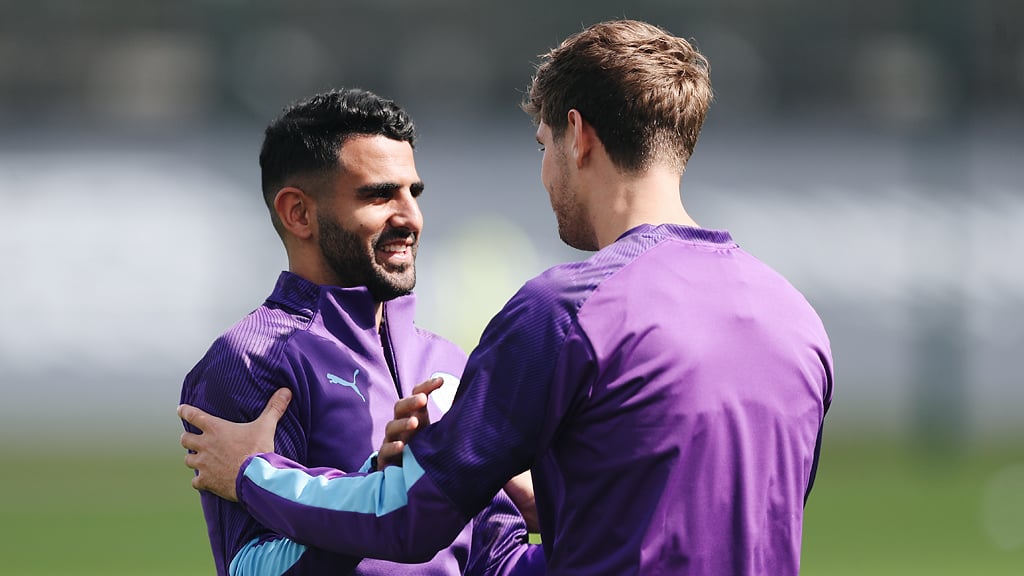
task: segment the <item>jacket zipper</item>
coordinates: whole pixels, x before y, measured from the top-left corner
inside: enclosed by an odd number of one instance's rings
[[[385,305],[383,308],[380,335],[381,343],[385,359],[394,382],[399,399],[404,397],[397,369],[397,364],[390,336],[390,332],[387,319],[387,308]]]

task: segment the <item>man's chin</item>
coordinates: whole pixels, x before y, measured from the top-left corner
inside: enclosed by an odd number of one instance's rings
[[[411,294],[412,290],[385,290],[381,291],[376,291],[372,292],[376,301],[383,302],[393,300]]]
[[[370,287],[370,291],[378,301],[386,301],[410,294],[413,290],[415,286],[415,277],[408,279],[402,279],[402,281],[381,281]]]

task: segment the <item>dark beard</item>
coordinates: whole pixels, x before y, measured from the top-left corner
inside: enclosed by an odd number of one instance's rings
[[[552,209],[556,217],[559,236],[564,243],[573,248],[585,251],[598,251],[598,243],[593,229],[589,226],[583,206],[575,195],[571,193],[566,168],[559,171],[560,179],[552,185],[554,192],[550,195]],[[564,153],[559,150],[555,160],[563,167],[567,165],[568,161]]]
[[[319,239],[319,246],[327,264],[338,279],[344,281],[346,287],[366,286],[376,301],[386,301],[411,293],[415,285],[415,266],[416,244],[412,246],[413,262],[396,272],[388,272],[374,262],[373,248],[380,243],[407,237],[411,232],[394,229],[390,229],[372,238],[370,244],[370,252],[366,251],[361,239],[328,217],[318,213]]]

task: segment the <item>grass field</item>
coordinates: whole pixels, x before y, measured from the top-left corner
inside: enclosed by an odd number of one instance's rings
[[[924,461],[906,449],[894,445],[834,442],[827,446],[818,482],[807,509],[804,544],[803,574],[827,576],[868,575],[875,576],[1018,575],[1024,573],[1024,485],[1016,485],[1005,471],[1024,466],[1024,445],[965,453],[955,459]],[[0,480],[0,575],[210,575],[213,569],[197,497],[189,486],[190,472],[183,467],[181,454],[171,446],[150,450],[137,449],[123,458],[39,451],[4,452]],[[999,505],[985,505],[994,498]]]
[[[834,442],[826,448],[817,484],[806,509],[802,574],[834,576],[868,575],[995,576],[1024,574],[1024,475],[1016,474],[1007,483],[1007,471],[1020,470],[1024,462],[1024,445],[961,452],[958,456],[924,458],[904,447],[881,444],[846,444]]]

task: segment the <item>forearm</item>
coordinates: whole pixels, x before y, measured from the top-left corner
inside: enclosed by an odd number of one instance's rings
[[[527,471],[515,476],[505,484],[504,491],[513,502],[525,521],[527,529],[530,533],[539,533],[539,523],[531,472]]]
[[[370,474],[347,474],[332,469],[309,469],[275,454],[259,454],[247,460],[237,480],[238,499],[260,523],[298,543],[352,556],[384,559],[404,563],[424,562],[451,543],[467,522],[453,503],[436,488],[417,463],[410,451],[404,455],[404,466]]]

